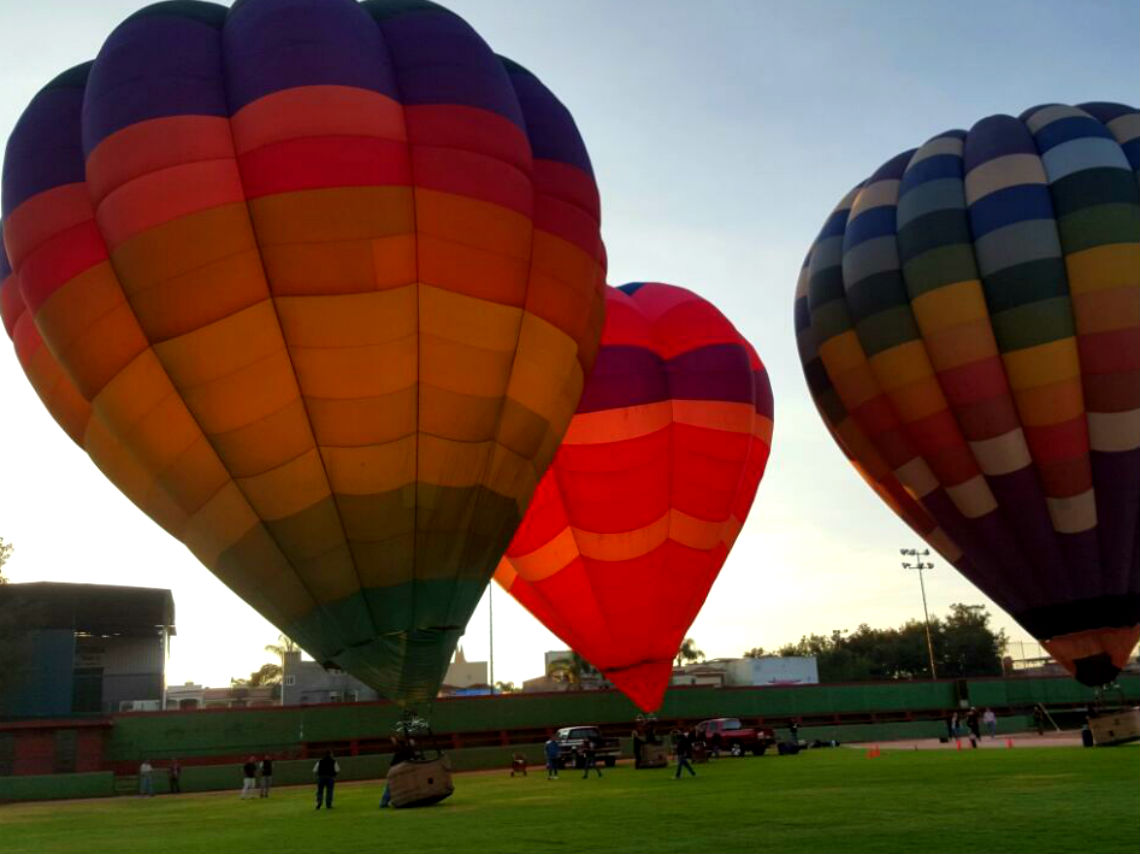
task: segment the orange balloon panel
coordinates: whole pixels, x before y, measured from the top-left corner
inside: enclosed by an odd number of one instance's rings
[[[752,347],[714,306],[687,290],[672,285],[635,283],[606,291],[606,318],[599,355],[566,435],[496,573],[495,579],[552,631],[596,667],[646,712],[659,707],[671,675],[672,661],[744,523],[768,459],[772,432],[772,397],[766,371]]]
[[[245,0],[231,8],[208,3],[160,3],[132,15],[110,35],[95,61],[61,74],[33,99],[9,139],[3,177],[4,257],[0,262],[0,312],[29,378],[52,413],[116,485],[250,603],[321,661],[334,662],[396,700],[433,697],[454,645],[570,421],[600,336],[605,274],[597,192],[586,150],[567,110],[532,74],[496,54],[462,19],[434,3],[411,0]]]

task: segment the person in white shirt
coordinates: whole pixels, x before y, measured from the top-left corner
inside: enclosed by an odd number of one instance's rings
[[[139,770],[139,774],[140,796],[154,796],[153,781],[152,775],[153,769],[149,759],[144,759],[140,765]]]
[[[992,709],[987,707],[983,714],[983,722],[991,738],[996,738],[997,730],[997,719],[995,714]]]

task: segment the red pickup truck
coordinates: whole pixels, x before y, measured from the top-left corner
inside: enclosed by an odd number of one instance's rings
[[[695,728],[695,741],[704,742],[708,749],[715,752],[727,751],[734,756],[741,756],[748,752],[758,756],[763,755],[769,746],[777,744],[774,731],[769,728],[758,728],[744,727],[738,718],[718,718],[700,722]]]

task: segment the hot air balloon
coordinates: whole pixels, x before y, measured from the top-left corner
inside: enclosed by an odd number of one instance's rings
[[[162,2],[134,14],[112,33],[93,62],[64,72],[33,99],[9,139],[3,173],[4,281],[0,291],[4,322],[29,379],[57,421],[116,485],[244,599],[319,660],[347,670],[392,699],[410,703],[434,697],[452,650],[565,431],[597,347],[603,315],[604,263],[597,192],[585,147],[567,110],[531,73],[496,55],[460,17],[424,0],[241,0],[231,8],[204,2]]]
[[[658,709],[671,676],[673,658],[743,526],[768,459],[772,433],[772,397],[766,371],[750,344],[714,306],[688,290],[667,284],[635,283],[606,290],[606,316],[599,355],[566,435],[496,573],[496,580],[553,632],[596,667],[644,711]]]
[[[1013,617],[1086,685],[1100,685],[1114,678],[1140,636],[1140,149],[1140,114],[1130,106],[1096,104],[1037,106],[1018,117],[990,116],[966,131],[946,132],[890,160],[846,197],[830,216],[808,255],[796,291],[795,322],[803,368],[818,409],[837,442],[875,491],[941,554]]]

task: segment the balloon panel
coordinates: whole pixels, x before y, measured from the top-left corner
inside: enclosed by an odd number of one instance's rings
[[[768,458],[772,428],[772,398],[766,372],[751,346],[714,307],[688,290],[664,284],[633,284],[607,291],[607,311],[601,349],[567,434],[496,574],[497,581],[551,630],[600,670],[646,712],[660,706],[678,648],[745,521]]]
[[[870,484],[920,534],[1054,653],[1080,680],[1099,685],[1116,674],[1140,634],[1140,196],[1140,118],[1134,108],[1108,104],[1040,106],[1019,116],[989,116],[967,131],[950,131],[890,160],[837,205],[806,258],[796,293],[796,334],[809,388],[830,431]]]
[[[2,181],[7,272],[0,293],[4,321],[29,378],[57,420],[116,484],[243,597],[317,658],[348,670],[396,700],[433,697],[454,645],[568,424],[600,336],[604,274],[597,193],[586,150],[567,111],[533,75],[493,52],[461,18],[430,2],[332,0],[244,0],[231,9],[208,3],[162,3],[137,12],[110,35],[95,61],[62,74],[32,101],[10,138]]]

